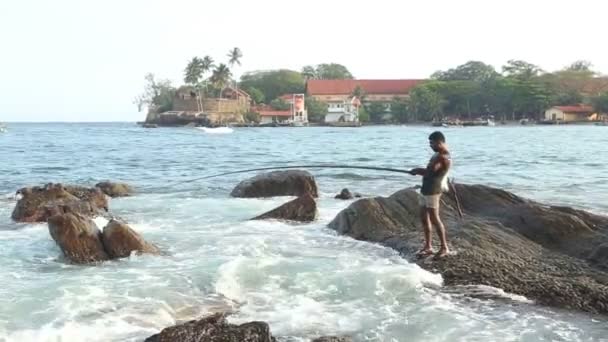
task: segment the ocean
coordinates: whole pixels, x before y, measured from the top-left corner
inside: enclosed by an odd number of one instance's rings
[[[381,126],[354,128],[236,128],[230,134],[211,134],[191,128],[142,129],[133,123],[73,123],[15,124],[0,134],[0,336],[0,341],[140,341],[168,326],[221,310],[233,310],[230,322],[266,321],[279,341],[306,341],[322,335],[350,335],[357,341],[608,341],[608,320],[604,317],[537,306],[523,298],[494,289],[503,299],[475,299],[442,289],[442,276],[425,271],[388,248],[339,236],[325,225],[351,203],[332,199],[343,188],[369,196],[383,196],[420,183],[420,179],[407,175],[366,170],[312,169],[320,188],[319,219],[313,223],[292,225],[283,222],[247,220],[290,200],[286,198],[236,199],[228,195],[237,182],[255,174],[242,174],[190,181],[208,175],[241,169],[302,164],[333,163],[406,169],[425,165],[432,153],[426,139],[435,127]],[[498,127],[442,128],[453,156],[452,176],[458,182],[496,186],[535,200],[608,214],[608,128],[599,126],[542,126]],[[165,252],[163,256],[137,256],[92,266],[75,266],[64,261],[45,224],[15,224],[10,218],[17,188],[54,182],[91,185],[103,180],[123,181],[137,188],[136,196],[110,200],[111,211]],[[100,229],[106,219],[96,218]]]

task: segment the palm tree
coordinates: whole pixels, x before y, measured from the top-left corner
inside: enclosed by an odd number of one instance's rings
[[[211,77],[211,81],[216,88],[220,89],[220,98],[223,90],[229,82],[230,78],[231,78],[232,74],[229,68],[224,64],[222,63],[214,69]]]
[[[305,80],[315,79],[316,77],[316,71],[314,67],[309,65],[310,66],[304,66],[301,71],[301,73]]]
[[[184,71],[184,82],[193,86],[194,87],[198,87],[199,82],[203,76],[203,60],[198,57],[193,57],[191,61],[188,64]],[[198,111],[201,111],[202,104],[200,101],[200,90],[197,99],[197,107]]]
[[[207,89],[206,80],[204,78],[205,74],[211,70],[214,66],[214,62],[212,58],[211,57],[207,55],[201,61],[200,65],[202,73],[202,80],[204,83],[205,91],[205,93]],[[198,88],[199,92],[199,96],[201,105],[201,111],[204,111],[203,106],[203,98],[202,98],[200,89],[201,85],[199,84]]]
[[[228,63],[233,70],[235,65],[241,66],[241,62],[240,60],[243,56],[242,51],[237,47],[235,47],[235,48],[230,51],[229,51],[228,55],[227,55],[229,59]],[[237,88],[238,87],[237,82],[235,79],[235,88]]]

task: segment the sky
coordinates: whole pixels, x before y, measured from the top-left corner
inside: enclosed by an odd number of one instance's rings
[[[227,61],[226,53],[235,46],[243,51],[242,66],[234,70],[237,76],[246,71],[283,68],[298,70],[305,65],[336,62],[347,66],[356,78],[426,78],[435,71],[447,69],[472,60],[479,60],[500,68],[508,59],[522,59],[539,65],[549,71],[560,69],[576,60],[590,60],[598,71],[608,75],[608,47],[606,43],[608,2],[600,0],[554,1],[526,0],[458,0],[378,0],[361,2],[338,0],[233,0],[229,1],[185,0],[158,1],[154,0],[0,0],[0,122],[23,121],[139,121],[146,117],[133,103],[134,97],[142,92],[145,73],[152,72],[159,78],[169,78],[177,85],[181,83],[186,62],[194,56],[210,55],[217,61]]]

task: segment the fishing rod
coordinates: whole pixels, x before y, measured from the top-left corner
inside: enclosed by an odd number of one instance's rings
[[[210,175],[182,181],[176,182],[168,185],[165,187],[169,187],[185,183],[189,183],[195,181],[213,178],[229,175],[252,172],[259,171],[277,170],[281,169],[316,168],[323,168],[346,169],[358,169],[382,171],[401,173],[407,174],[411,174],[409,170],[398,169],[394,168],[381,167],[367,166],[360,166],[336,164],[316,164],[312,165],[304,165],[282,166],[269,167],[257,168],[233,171]]]

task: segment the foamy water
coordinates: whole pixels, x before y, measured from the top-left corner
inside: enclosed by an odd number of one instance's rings
[[[441,277],[419,268],[387,248],[338,236],[325,225],[350,203],[331,198],[345,185],[365,194],[387,194],[412,183],[400,176],[363,172],[315,171],[321,188],[320,219],[312,224],[293,225],[275,221],[251,221],[247,220],[290,199],[229,199],[230,188],[247,175],[181,185],[173,189],[162,189],[163,184],[233,169],[286,161],[282,152],[291,146],[294,153],[289,160],[328,162],[332,158],[356,164],[375,163],[379,154],[387,154],[381,166],[394,166],[391,156],[413,152],[403,147],[390,152],[392,144],[401,144],[401,135],[419,136],[417,129],[373,128],[356,131],[380,146],[364,156],[360,153],[331,155],[303,150],[302,146],[327,146],[325,140],[338,141],[336,151],[346,151],[351,137],[346,131],[297,129],[237,130],[232,134],[199,141],[200,133],[178,129],[145,131],[119,125],[50,127],[42,125],[24,127],[19,140],[1,142],[0,157],[10,157],[14,164],[0,167],[9,180],[1,185],[0,219],[0,341],[140,341],[168,326],[216,311],[232,311],[231,321],[238,323],[254,320],[266,321],[280,341],[307,341],[320,335],[347,334],[359,341],[603,341],[608,334],[606,318],[539,307],[522,297],[487,287],[444,288]],[[18,186],[59,179],[84,183],[106,178],[127,180],[144,190],[135,197],[111,200],[112,213],[129,221],[131,226],[165,251],[164,256],[137,256],[93,266],[78,266],[65,263],[45,224],[16,224],[9,221],[14,202],[11,194]],[[490,162],[495,164],[494,180],[499,183],[501,172],[513,187],[544,200],[554,195],[553,177],[547,186],[534,187],[534,182],[516,182],[518,164],[498,165],[503,159],[478,162],[491,171]],[[586,190],[588,199],[597,196],[584,185],[592,180],[564,178],[560,183],[575,182]],[[26,138],[34,148],[23,156],[17,152]],[[456,177],[475,166],[462,159]],[[63,136],[76,140],[79,144],[49,142]],[[579,193],[573,190],[562,202],[575,202]],[[590,209],[603,211],[601,201]],[[318,133],[315,143],[306,134]],[[266,143],[276,133],[274,146]],[[97,218],[100,228],[108,221]],[[576,202],[582,207],[589,207],[587,202]],[[19,134],[18,127],[7,134]]]

